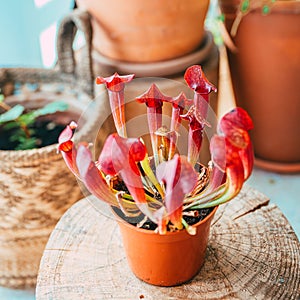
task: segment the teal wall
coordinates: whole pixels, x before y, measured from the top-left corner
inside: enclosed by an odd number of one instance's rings
[[[50,67],[51,58],[48,59],[47,65],[45,65],[45,53],[44,60],[40,41],[40,36],[42,32],[50,27],[57,28],[57,24],[62,17],[74,7],[74,0],[2,0],[0,8],[0,67],[14,66],[43,67]],[[52,35],[43,48],[47,48],[54,57],[55,55],[55,36]],[[38,7],[37,3],[45,3]]]

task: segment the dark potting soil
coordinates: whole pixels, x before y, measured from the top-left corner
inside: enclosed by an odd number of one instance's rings
[[[209,213],[214,209],[212,208],[207,208],[203,209],[197,210],[198,214],[199,215],[195,217],[193,216],[183,216],[183,218],[187,223],[189,225],[193,225],[203,220],[207,215],[208,217]],[[155,230],[157,227],[157,225],[151,221],[148,221],[144,223],[140,228],[151,230]],[[136,227],[136,224],[132,224],[135,225]]]
[[[187,223],[189,225],[193,225],[203,220],[204,219],[213,211],[214,207],[210,208],[208,208],[200,209],[195,212],[197,212],[196,216],[185,216],[184,214],[183,218]],[[117,208],[113,208],[116,213],[123,219],[127,222],[134,226],[136,226],[144,219],[144,215],[139,216],[134,218],[130,217],[126,217],[121,210]],[[156,224],[149,220],[147,220],[147,221],[143,223],[144,224],[138,228],[140,228],[148,230],[154,230],[157,228],[157,224]]]
[[[36,137],[38,143],[35,148],[39,148],[58,143],[58,138],[60,134],[65,127],[65,125],[55,123],[51,120],[47,120],[43,119],[44,120],[38,120],[29,128],[33,128],[35,132],[32,137]],[[5,130],[4,131],[3,127],[0,127],[0,150],[15,150],[18,145],[18,141],[10,142],[10,137],[16,132],[16,128]]]
[[[154,230],[157,228],[157,224],[148,219],[144,222],[145,215],[142,214],[136,217],[128,217],[118,208],[114,207],[113,209],[117,215],[133,226],[139,226],[139,228],[150,230]],[[205,208],[193,211],[193,212],[195,212],[190,215],[183,215],[183,219],[187,222],[188,225],[193,225],[203,220],[204,219],[213,211],[214,207],[210,208]],[[123,191],[127,193],[129,193],[129,192],[126,186],[123,181],[118,178],[114,178],[113,185],[116,190]],[[160,200],[159,198],[156,200]],[[153,171],[155,172],[154,168]],[[139,225],[142,224],[141,226]]]

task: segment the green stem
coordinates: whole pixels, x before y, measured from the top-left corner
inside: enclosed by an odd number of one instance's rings
[[[163,189],[157,180],[156,177],[153,172],[150,166],[149,160],[147,154],[144,159],[140,162],[140,165],[143,170],[143,171],[147,177],[156,189],[162,198],[164,197],[164,193],[165,194]]]
[[[198,206],[213,202],[216,197],[220,197],[222,193],[226,192],[226,186],[225,184],[220,186],[212,192],[208,194],[199,197],[199,195],[198,195],[194,197],[187,198],[184,202],[184,204],[188,204],[183,207],[184,210],[193,209],[197,206],[197,210],[198,208]]]

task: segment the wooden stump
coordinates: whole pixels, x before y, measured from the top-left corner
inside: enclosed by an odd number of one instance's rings
[[[246,186],[237,198],[219,208],[214,218],[205,263],[197,276],[190,282],[180,286],[168,288],[151,286],[139,280],[131,273],[126,260],[117,223],[111,218],[99,212],[99,201],[93,197],[86,198],[77,203],[65,214],[57,225],[48,242],[41,262],[36,293],[37,299],[156,299],[290,299],[300,299],[300,247],[299,242],[293,230],[284,216],[275,205],[269,205],[269,200],[262,194]]]

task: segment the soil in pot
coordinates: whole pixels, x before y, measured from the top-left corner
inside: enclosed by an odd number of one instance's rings
[[[151,230],[153,231],[157,228],[157,224],[148,219],[144,222],[142,222],[144,218],[144,215],[139,216],[138,218],[134,218],[126,217],[123,212],[119,209],[118,208],[114,208],[114,212],[122,219],[128,223],[139,228],[147,230]],[[203,220],[212,212],[214,208],[205,208],[203,209],[197,210],[194,215],[184,215],[183,218],[187,223],[190,226],[194,225]]]
[[[35,148],[39,148],[43,147],[57,143],[58,137],[61,132],[65,127],[66,124],[59,124],[54,121],[50,120],[36,120],[36,122],[29,128],[34,130],[32,137],[36,138],[36,142]],[[16,135],[18,128],[6,129],[2,126],[0,129],[0,134],[1,138],[0,143],[0,150],[16,150],[19,144],[19,142],[11,139],[11,137]]]

